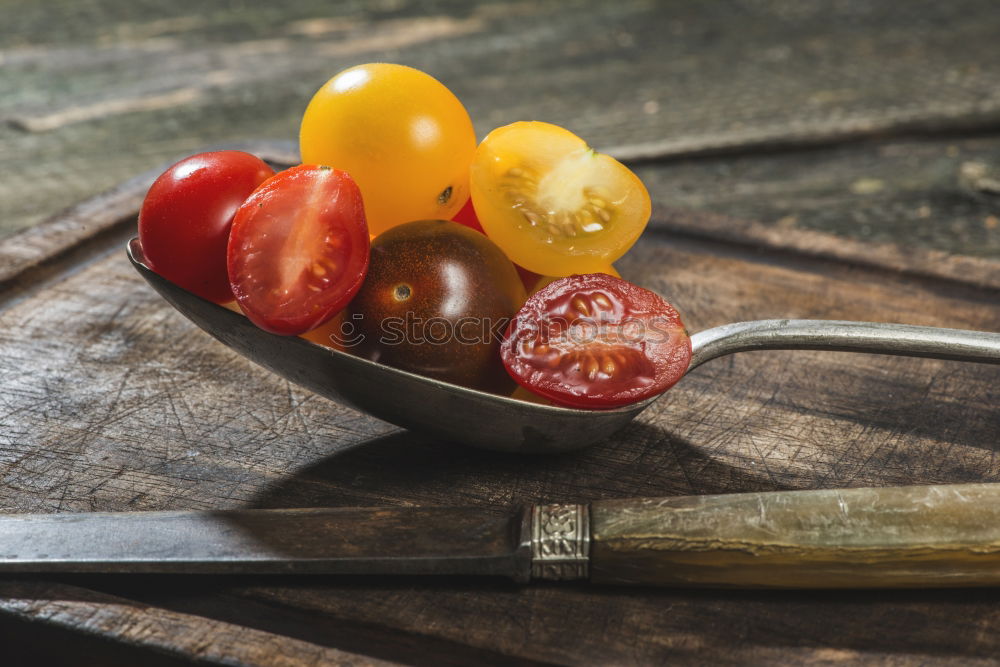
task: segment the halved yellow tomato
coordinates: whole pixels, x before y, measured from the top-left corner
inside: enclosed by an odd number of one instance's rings
[[[486,233],[515,263],[541,275],[562,277],[568,275],[601,272],[634,244],[647,224],[651,211],[650,195],[638,177],[614,158],[594,151],[582,139],[565,129],[547,122],[519,122],[496,129],[488,135],[478,147],[471,168],[471,192],[476,213]]]

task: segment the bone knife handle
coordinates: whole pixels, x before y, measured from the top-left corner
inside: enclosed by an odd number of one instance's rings
[[[589,579],[599,583],[756,588],[859,588],[973,586],[1000,585],[1000,483],[835,490],[789,491],[704,496],[596,501],[589,506]]]

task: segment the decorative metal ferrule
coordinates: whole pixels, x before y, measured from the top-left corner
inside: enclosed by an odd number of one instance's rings
[[[576,504],[533,505],[531,512],[531,552],[532,556],[531,575],[533,579],[556,580],[586,579],[589,575],[590,528],[589,506]]]

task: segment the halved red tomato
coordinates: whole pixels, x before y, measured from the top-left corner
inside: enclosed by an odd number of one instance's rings
[[[687,370],[691,355],[690,340],[677,311],[659,295],[623,280],[604,274],[572,275],[553,282],[528,299],[509,325],[501,350],[502,359],[510,375],[522,386],[561,405],[582,408],[611,408],[639,401],[662,392],[678,381]]]
[[[244,203],[235,216],[228,246],[228,270],[233,292],[241,308],[252,321],[265,330],[282,335],[301,334],[324,323],[345,307],[360,287],[368,268],[370,240],[360,191],[351,177],[345,172],[323,166],[301,165],[280,173],[263,183]]]

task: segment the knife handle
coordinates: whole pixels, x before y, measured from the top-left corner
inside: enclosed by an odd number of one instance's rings
[[[596,501],[590,506],[588,562],[590,581],[602,583],[753,588],[859,588],[1000,585],[1000,483],[835,490],[793,491],[687,497]]]

